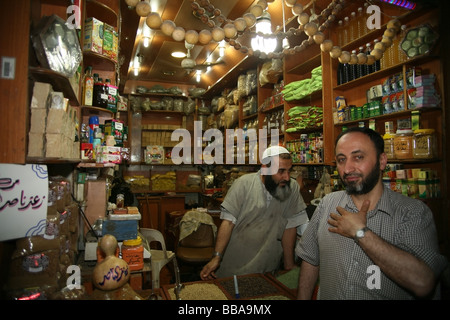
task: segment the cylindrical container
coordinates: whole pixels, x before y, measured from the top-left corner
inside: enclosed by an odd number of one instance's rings
[[[94,133],[96,128],[99,128],[99,117],[97,116],[90,116],[89,119],[89,143],[93,143],[93,142],[95,138]]]
[[[122,194],[117,194],[116,198],[116,202],[117,208],[124,208],[124,195]]]
[[[142,243],[142,239],[138,236],[137,239],[128,240],[124,240],[122,246],[121,250],[122,254],[122,259],[128,263],[130,271],[135,271],[143,269],[144,265],[144,260],[143,256],[144,248]]]
[[[396,135],[394,138],[394,152],[396,159],[413,159],[413,131],[409,129],[399,129],[401,130],[397,130]]]
[[[395,134],[387,133],[383,136],[384,142],[384,152],[386,153],[388,161],[389,160],[395,159],[394,144],[394,142]]]
[[[434,129],[419,129],[414,131],[413,146],[413,157],[416,159],[431,159],[436,157],[436,138]]]

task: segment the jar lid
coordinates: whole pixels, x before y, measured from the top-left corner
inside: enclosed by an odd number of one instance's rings
[[[141,244],[142,244],[142,240],[139,235],[137,238],[138,239],[133,239],[125,240],[123,241],[123,245],[130,246],[137,246]]]
[[[397,130],[396,134],[413,134],[413,130],[409,129],[401,129]]]
[[[390,139],[396,136],[394,135],[396,134],[387,133],[385,134],[384,134],[383,138],[386,139]]]
[[[418,129],[413,132],[416,134],[434,134],[435,130],[436,129]]]

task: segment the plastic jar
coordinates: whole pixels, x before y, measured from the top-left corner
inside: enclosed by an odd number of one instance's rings
[[[395,159],[394,144],[394,142],[395,134],[387,133],[383,136],[384,142],[384,152],[386,153],[388,161],[389,160]]]
[[[395,158],[398,159],[413,159],[413,136],[414,134],[412,130],[408,129],[400,129],[399,131],[398,129],[394,138],[394,150]]]
[[[130,271],[135,271],[143,269],[144,265],[144,260],[143,256],[144,248],[142,243],[142,239],[138,236],[137,239],[128,240],[124,240],[122,246],[121,250],[122,254],[122,259],[128,263]]]
[[[416,159],[433,159],[436,155],[436,138],[434,129],[419,129],[414,131],[413,146],[413,157]]]

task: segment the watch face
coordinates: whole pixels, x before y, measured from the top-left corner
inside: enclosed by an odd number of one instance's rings
[[[364,231],[362,230],[358,230],[356,234],[356,237],[360,238],[364,236]]]

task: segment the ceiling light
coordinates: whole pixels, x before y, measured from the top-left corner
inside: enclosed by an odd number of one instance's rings
[[[171,53],[171,56],[177,58],[184,58],[186,57],[186,53],[179,51],[175,51]]]
[[[201,76],[201,70],[197,70],[196,73],[196,82],[200,82]]]
[[[277,44],[277,38],[265,38],[257,35],[256,37],[251,40],[251,45],[254,50],[258,50],[267,53],[274,52],[276,48]],[[257,18],[256,25],[256,32],[260,32],[264,34],[272,34],[271,15],[265,10],[262,15]]]
[[[416,5],[416,3],[402,0],[382,0],[380,1],[385,2],[391,4],[408,9],[413,10],[415,9]]]
[[[219,44],[219,54],[220,58],[224,57],[225,53],[225,40],[222,40]]]

